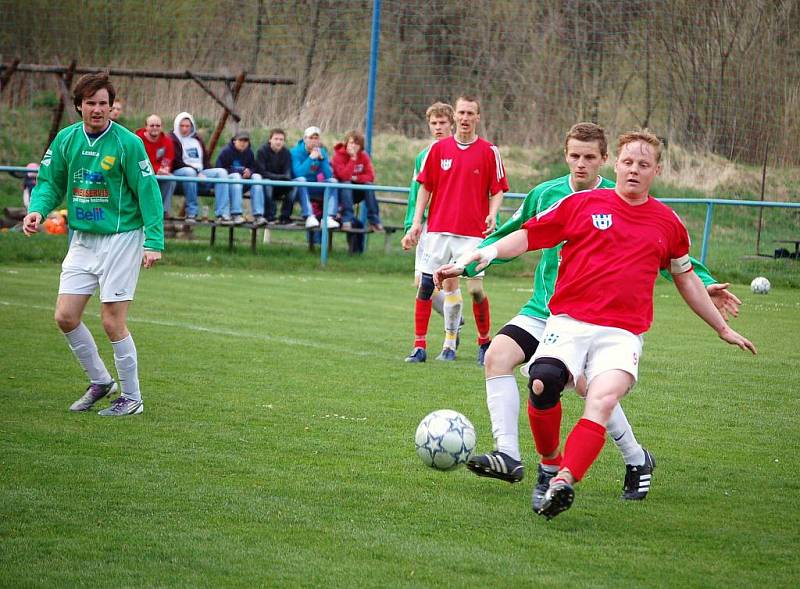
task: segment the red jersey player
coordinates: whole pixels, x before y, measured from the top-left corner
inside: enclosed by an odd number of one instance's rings
[[[434,290],[433,273],[440,265],[450,263],[464,253],[474,249],[484,236],[494,231],[503,193],[509,189],[499,150],[475,132],[480,118],[480,104],[477,98],[470,96],[460,96],[455,103],[456,136],[442,139],[431,146],[417,180],[421,184],[417,197],[413,223],[403,240],[404,247],[413,247],[419,241],[424,213],[428,207],[427,235],[421,263],[422,274],[415,307],[415,346],[409,358],[424,354],[428,324],[431,310],[431,297]],[[444,310],[446,336],[442,352],[437,359],[452,361],[456,356],[455,349],[463,301],[458,284],[458,277],[444,280],[442,291],[445,297]],[[480,281],[472,281],[469,286],[478,334],[478,364],[483,365],[484,354],[490,342],[490,322],[489,303]]]
[[[522,229],[484,248],[464,255],[453,265],[440,268],[435,275],[438,281],[473,261],[479,261],[479,269],[498,255],[503,258],[565,242],[555,290],[549,304],[552,315],[547,321],[542,341],[528,365],[522,370],[530,377],[530,387],[541,407],[533,426],[535,446],[542,456],[557,455],[560,442],[561,393],[567,383],[585,375],[588,386],[584,413],[566,440],[558,474],[554,476],[537,513],[550,519],[570,507],[574,498],[573,484],[582,479],[604,445],[606,424],[615,405],[636,384],[643,335],[653,320],[653,286],[660,269],[668,269],[681,296],[698,316],[708,323],[724,341],[756,354],[754,344],[730,328],[712,302],[689,260],[689,236],[682,222],[672,210],[649,196],[649,187],[660,169],[661,141],[647,131],[623,134],[619,139],[615,189],[596,189],[566,197],[524,224]]]

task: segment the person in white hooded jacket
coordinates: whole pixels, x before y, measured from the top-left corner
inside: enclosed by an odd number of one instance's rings
[[[227,178],[228,174],[224,168],[212,168],[210,164],[210,155],[203,142],[196,132],[196,126],[193,116],[187,112],[181,112],[175,117],[173,131],[170,135],[173,141],[175,153],[175,158],[173,164],[173,175],[178,176],[216,178]],[[198,191],[202,191],[207,195],[210,191],[210,183],[183,182],[183,190],[186,200],[186,221],[192,223],[196,221],[199,212]],[[216,196],[226,201],[229,188],[227,184],[214,184]],[[169,202],[178,182],[172,181],[165,191],[165,201]]]

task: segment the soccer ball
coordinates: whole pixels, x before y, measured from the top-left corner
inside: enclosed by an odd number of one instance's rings
[[[750,287],[753,293],[758,294],[765,294],[769,293],[771,285],[768,279],[764,277],[757,277],[752,280]]]
[[[420,422],[415,435],[416,452],[423,462],[430,467],[442,470],[447,470],[464,463],[468,460],[475,448],[476,442],[476,431],[471,422],[464,415],[452,410],[444,409],[435,411],[429,414]]]

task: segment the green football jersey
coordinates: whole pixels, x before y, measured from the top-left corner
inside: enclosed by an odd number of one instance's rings
[[[60,205],[66,196],[69,225],[71,229],[94,234],[112,234],[130,231],[144,227],[146,250],[164,250],[163,209],[160,191],[141,138],[113,121],[99,137],[90,140],[85,131],[83,121],[61,129],[43,157],[36,185],[31,196],[30,212],[38,212],[44,217]]]
[[[575,192],[570,183],[570,174],[540,184],[528,193],[523,202],[510,219],[482,242],[478,247],[485,247],[520,229],[526,221],[549,208],[558,201]],[[541,258],[535,270],[532,297],[520,311],[520,314],[545,319],[549,318],[550,312],[548,305],[554,291],[558,272],[561,245],[552,248],[542,249]],[[694,270],[706,286],[717,283],[706,267],[696,259],[691,258]],[[614,188],[615,182],[599,176],[596,188]],[[465,269],[468,276],[474,276],[476,264],[472,264]],[[497,258],[490,264],[499,264],[507,262],[514,258]],[[668,271],[662,269],[661,274],[671,282],[672,278]]]
[[[415,166],[409,190],[408,205],[404,223],[404,232],[408,232],[413,223],[416,201],[420,185],[416,180],[416,179],[420,172],[426,156],[431,146],[429,145],[418,154],[415,160]],[[423,215],[423,223],[425,218]]]

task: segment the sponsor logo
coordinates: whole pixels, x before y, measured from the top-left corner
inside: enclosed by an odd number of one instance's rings
[[[160,160],[160,159],[164,158],[166,151],[167,150],[163,147],[159,147],[156,152],[156,159]]]
[[[116,292],[115,291],[114,296],[120,297],[118,296],[125,296],[127,293],[126,289],[122,289],[122,290]]]
[[[559,337],[558,334],[556,334],[551,332],[546,334],[545,335],[543,339],[543,343],[551,345],[556,343]]]
[[[480,170],[476,168],[476,169],[473,170],[473,174],[478,175],[480,174]]]
[[[49,166],[51,163],[52,153],[52,149],[48,148],[45,153],[43,158],[41,162],[41,164],[45,166]]]
[[[81,155],[93,157],[99,157],[99,152],[97,152],[89,150],[82,150]]]
[[[109,195],[109,191],[106,189],[87,189],[74,187],[72,192],[74,197],[83,198],[88,198],[104,200],[108,200]]]
[[[76,216],[76,220],[81,221],[93,222],[98,221],[102,221],[104,218],[104,211],[101,207],[96,207],[90,210],[86,210],[78,207],[76,207],[75,212]]]
[[[83,168],[82,168],[73,173],[73,181],[77,182],[93,184],[105,184],[105,179],[102,173],[93,171]]]
[[[612,226],[612,214],[592,214],[592,220],[594,227],[600,230],[606,230]]]
[[[633,365],[635,366],[638,364],[639,358],[638,354],[634,352],[633,355]]]
[[[104,170],[108,171],[112,168],[116,161],[116,156],[105,156],[101,162],[101,166]]]
[[[451,159],[444,159],[440,160],[441,169],[445,171],[449,170],[451,168],[453,160]]]
[[[138,162],[139,167],[142,176],[145,177],[153,175],[153,171],[149,159],[145,159]]]

